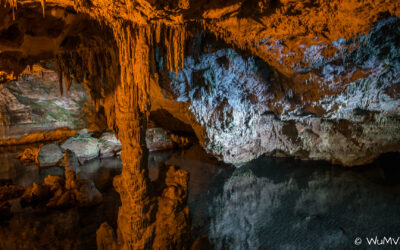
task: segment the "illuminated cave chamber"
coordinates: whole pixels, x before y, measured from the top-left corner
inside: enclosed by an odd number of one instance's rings
[[[7,82],[14,80],[27,66],[42,62],[45,71],[52,67],[57,74],[61,94],[66,95],[75,82],[86,89],[91,105],[85,118],[94,117],[93,125],[112,130],[121,144],[122,173],[114,179],[114,185],[121,198],[116,236],[109,225],[103,223],[98,232],[98,247],[105,249],[187,248],[190,231],[189,214],[187,203],[189,173],[173,166],[164,170],[159,181],[152,182],[148,175],[148,153],[151,140],[166,133],[153,129],[155,124],[171,131],[167,144],[184,146],[193,135],[202,147],[223,162],[239,166],[262,155],[289,156],[307,160],[322,160],[345,166],[355,166],[369,163],[384,153],[399,151],[400,138],[399,109],[399,43],[400,38],[398,4],[395,0],[378,3],[368,1],[368,8],[356,0],[340,5],[334,1],[305,2],[279,1],[256,1],[204,3],[200,1],[128,1],[111,4],[107,1],[21,2],[7,1],[12,7],[0,8],[0,14],[7,17],[0,21],[0,81]],[[361,17],[356,23],[351,18],[355,9]],[[14,120],[7,118],[1,122],[6,125]],[[15,119],[21,119],[17,113],[13,113]],[[2,117],[12,113],[2,112]],[[155,141],[154,148],[160,147]],[[320,18],[329,14],[330,18]]]

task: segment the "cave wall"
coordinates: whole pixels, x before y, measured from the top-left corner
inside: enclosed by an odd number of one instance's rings
[[[344,44],[357,48],[350,53],[338,54],[329,57],[321,54],[321,47],[315,46],[309,50],[306,59],[312,61],[312,71],[319,70],[319,74],[325,80],[318,83],[323,92],[320,96],[310,95],[306,90],[312,83],[313,73],[302,72],[303,77],[308,74],[309,78],[302,88],[296,88],[295,79],[286,77],[257,56],[249,56],[244,52],[238,52],[217,40],[205,34],[199,34],[191,44],[192,48],[183,68],[177,75],[170,71],[167,76],[169,81],[165,91],[177,102],[186,104],[188,109],[195,117],[194,127],[201,125],[203,132],[197,133],[206,150],[226,162],[237,164],[247,162],[265,153],[293,155],[302,159],[325,160],[348,166],[366,164],[384,152],[398,151],[399,139],[399,100],[395,94],[399,84],[397,80],[400,69],[399,59],[400,21],[397,17],[389,17],[378,22],[368,35],[362,35],[350,40],[340,40],[333,44],[339,47]],[[349,70],[360,77],[348,79],[346,74]]]
[[[10,83],[0,85],[0,104],[2,128],[0,140],[7,140],[13,138],[19,138],[30,133],[46,132],[61,128],[67,128],[71,130],[77,130],[85,128],[89,125],[87,122],[88,113],[84,111],[86,107],[90,106],[90,98],[84,87],[77,84],[73,84],[68,92],[64,95],[60,97],[60,90],[58,84],[57,73],[51,70],[45,69],[36,64],[31,71],[24,73],[24,77],[21,77],[19,81],[14,81]]]

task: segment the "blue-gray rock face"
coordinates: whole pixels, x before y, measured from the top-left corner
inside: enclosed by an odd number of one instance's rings
[[[400,21],[396,16],[379,21],[368,35],[361,35],[350,40],[339,39],[331,44],[314,45],[305,50],[304,60],[309,67],[298,69],[298,78],[288,79],[256,57],[246,57],[226,46],[221,48],[218,43],[202,41],[201,36],[194,39],[192,53],[185,60],[185,67],[177,74],[169,72],[170,83],[167,89],[174,97],[177,102],[186,103],[200,125],[204,128],[204,134],[199,136],[206,150],[226,162],[239,165],[266,153],[280,153],[305,159],[324,160],[348,166],[364,164],[370,162],[381,153],[400,150],[400,62]],[[331,55],[323,55],[320,49],[329,45],[342,52]],[[317,85],[320,92],[313,91],[312,84]]]

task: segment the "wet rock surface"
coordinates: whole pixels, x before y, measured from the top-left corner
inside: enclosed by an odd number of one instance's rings
[[[185,60],[185,66],[178,74],[168,73],[170,95],[178,102],[185,103],[197,121],[191,123],[194,128],[200,124],[204,131],[196,134],[206,150],[226,162],[238,165],[249,161],[265,153],[295,156],[302,159],[324,160],[347,166],[361,165],[370,162],[382,153],[399,150],[399,99],[387,93],[397,85],[396,78],[400,71],[398,60],[399,20],[396,16],[379,21],[368,35],[361,35],[353,39],[334,42],[335,46],[352,46],[358,48],[348,53],[324,56],[318,46],[310,48],[309,53],[304,55],[304,60],[310,61],[312,72],[319,70],[319,75],[324,78],[317,83],[323,89],[320,96],[308,97],[309,92],[304,92],[308,85],[296,88],[295,79],[288,78],[256,56],[247,57],[216,40],[212,43],[212,37],[194,37],[191,54]],[[345,78],[348,71],[363,71],[359,78]],[[312,73],[301,73],[303,76],[309,75],[311,85],[313,77]],[[344,62],[338,66],[337,61]],[[394,31],[387,34],[388,29]]]
[[[119,152],[121,151],[122,147],[121,143],[120,142],[115,136],[112,132],[104,132],[99,139],[100,151],[100,157],[105,158],[114,156]]]
[[[67,150],[64,156],[65,168],[65,172],[64,176],[56,176],[50,175],[45,178],[42,184],[38,184],[34,182],[32,186],[26,188],[22,196],[16,198],[21,198],[21,205],[25,206],[32,205],[40,205],[45,204],[46,207],[61,207],[80,206],[78,207],[92,206],[100,203],[103,199],[102,194],[98,191],[93,182],[81,173],[74,172],[78,166],[74,160],[72,152]]]
[[[97,139],[92,137],[89,135],[81,135],[79,136],[70,138],[61,145],[61,147],[65,150],[67,149],[75,153],[81,163],[99,157],[100,150],[99,143]]]
[[[190,145],[190,140],[186,137],[173,134],[162,128],[149,128],[146,132],[146,144],[149,151],[167,150],[182,147],[186,147]]]
[[[49,144],[41,146],[38,154],[37,161],[39,162],[39,166],[41,167],[52,166],[56,165],[64,158],[64,154],[62,148],[56,143],[51,143],[53,144]]]
[[[63,161],[64,154],[67,150],[72,151],[80,165],[86,162],[96,158],[107,158],[119,155],[122,148],[121,143],[112,132],[104,132],[97,138],[93,136],[93,132],[89,132],[86,130],[79,130],[77,136],[73,136],[65,140],[60,146],[57,142],[43,145],[29,147],[24,150],[25,151],[17,156],[22,162],[35,162],[39,167],[60,166],[64,166]],[[187,137],[173,134],[162,128],[151,128],[147,130],[147,146],[150,151],[168,150],[176,148],[182,148],[190,146],[192,140]]]

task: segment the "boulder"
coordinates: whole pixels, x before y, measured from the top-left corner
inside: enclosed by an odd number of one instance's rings
[[[60,146],[65,150],[68,149],[75,153],[81,163],[98,157],[99,155],[100,150],[99,143],[98,139],[92,137],[86,136],[79,136],[75,137],[71,137]]]
[[[100,157],[102,158],[106,158],[115,156],[120,150],[121,152],[122,147],[121,143],[112,132],[106,132],[102,134],[102,135],[99,139]]]
[[[40,167],[45,167],[57,165],[61,159],[62,159],[64,154],[60,146],[56,143],[52,143],[52,144],[43,145],[40,149],[37,159]]]

